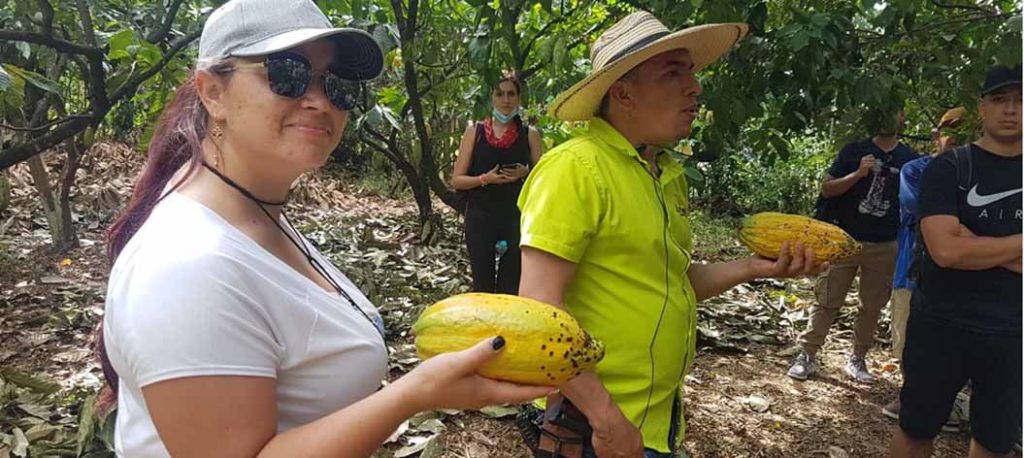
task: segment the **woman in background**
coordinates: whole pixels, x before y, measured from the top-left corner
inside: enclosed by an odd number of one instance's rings
[[[537,163],[544,149],[538,130],[525,124],[520,114],[521,84],[514,74],[506,72],[491,92],[492,116],[468,126],[462,138],[451,181],[451,185],[457,190],[468,191],[468,200],[465,211],[465,234],[472,275],[474,291],[517,294],[521,264],[518,198],[523,182],[531,167]],[[496,264],[495,255],[501,256]]]

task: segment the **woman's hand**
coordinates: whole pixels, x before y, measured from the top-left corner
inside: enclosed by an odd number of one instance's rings
[[[499,354],[506,344],[501,336],[491,339],[487,339],[466,350],[442,354],[423,362],[412,371],[394,383],[394,387],[406,390],[408,401],[420,411],[444,408],[466,410],[477,409],[490,405],[513,403],[520,403],[543,397],[555,391],[553,387],[525,385],[495,380],[478,375],[476,371]]]
[[[517,162],[514,166],[501,169],[501,173],[509,177],[514,181],[519,180],[525,177],[529,172],[529,166]]]
[[[794,250],[789,249],[792,245],[788,242],[784,242],[781,247],[780,254],[778,260],[773,260],[757,256],[748,259],[748,267],[751,278],[788,278],[801,276],[818,275],[827,269],[829,265],[827,262],[819,263],[815,261],[813,248],[803,246],[802,242],[797,242]]]
[[[482,185],[499,184],[504,184],[517,180],[504,173],[506,172],[500,169],[500,165],[497,165],[486,173],[479,176],[482,183]]]

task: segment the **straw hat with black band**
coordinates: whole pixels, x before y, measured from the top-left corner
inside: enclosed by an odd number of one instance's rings
[[[688,49],[696,72],[705,68],[734,46],[748,31],[748,24],[738,23],[706,24],[672,32],[650,13],[645,11],[638,11],[624,18],[603,33],[594,43],[591,50],[592,71],[588,76],[559,95],[550,106],[549,112],[553,117],[567,121],[587,121],[596,114],[604,96],[612,84],[632,69],[658,54],[677,49]]]

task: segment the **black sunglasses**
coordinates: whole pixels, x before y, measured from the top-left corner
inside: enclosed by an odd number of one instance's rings
[[[222,70],[224,72],[249,68],[266,68],[269,85],[272,92],[278,95],[289,98],[298,98],[305,94],[315,77],[319,76],[321,84],[328,99],[337,109],[349,111],[356,107],[361,96],[365,98],[365,89],[363,83],[342,78],[333,70],[328,70],[324,72],[313,72],[311,63],[306,57],[296,53],[288,52],[279,52],[268,55],[263,62],[234,64]]]

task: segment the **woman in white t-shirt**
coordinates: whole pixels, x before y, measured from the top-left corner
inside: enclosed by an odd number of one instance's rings
[[[290,186],[300,175],[322,165],[339,142],[364,81],[379,75],[384,62],[380,48],[366,32],[333,28],[311,0],[231,0],[212,13],[204,26],[196,73],[180,87],[164,111],[151,142],[146,166],[126,209],[110,230],[109,249],[112,268],[99,349],[109,387],[106,400],[118,406],[115,440],[118,456],[369,456],[405,418],[419,411],[437,408],[476,408],[490,404],[522,401],[546,395],[552,388],[516,385],[478,377],[474,370],[495,356],[505,344],[499,335],[471,349],[431,359],[381,390],[387,375],[387,354],[380,315],[355,286],[293,228],[282,211]]]

